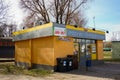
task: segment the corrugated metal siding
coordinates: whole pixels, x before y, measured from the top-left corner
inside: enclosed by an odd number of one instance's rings
[[[17,41],[31,39],[41,37],[49,36],[53,35],[53,30],[52,32],[53,28],[51,27],[47,27],[49,28],[45,28],[43,29],[37,30],[30,32],[29,32],[22,34],[17,35],[13,37],[13,41]]]

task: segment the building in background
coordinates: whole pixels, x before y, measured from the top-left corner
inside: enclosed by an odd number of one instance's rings
[[[120,44],[120,41],[112,41],[112,59],[120,59],[120,46],[119,48]]]
[[[120,59],[120,46],[119,48],[120,44],[120,31],[117,31],[113,32],[113,33],[111,41],[112,39],[112,58],[115,59]]]
[[[15,49],[14,42],[12,41],[12,37],[0,37],[0,60],[1,60],[5,58],[14,58],[15,56],[14,57]]]

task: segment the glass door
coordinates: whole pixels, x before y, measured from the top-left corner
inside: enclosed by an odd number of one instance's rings
[[[80,60],[79,62],[81,67],[83,66],[84,68],[86,65],[86,40],[85,39],[81,39],[81,41],[79,43],[80,48],[79,46],[80,50],[79,48],[80,52],[79,50],[80,54],[79,52],[80,56],[79,54],[80,58],[79,56]]]
[[[88,60],[92,60],[92,55],[93,51],[96,51],[96,47],[95,49],[94,46],[91,44],[95,44],[95,40],[81,39],[74,39],[74,49],[75,51],[74,52],[77,52],[78,60],[80,67],[86,67],[86,61]],[[76,53],[74,53],[74,54],[75,54]]]

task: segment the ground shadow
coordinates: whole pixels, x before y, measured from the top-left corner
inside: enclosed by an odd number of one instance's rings
[[[105,62],[104,64],[95,66],[89,67],[87,71],[85,70],[78,69],[67,72],[64,74],[69,74],[82,75],[91,76],[95,77],[108,78],[116,80],[120,80],[120,63],[112,62]]]

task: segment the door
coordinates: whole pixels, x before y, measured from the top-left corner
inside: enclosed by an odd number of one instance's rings
[[[90,49],[91,51],[90,47],[91,43],[92,40],[82,39],[74,39],[76,40],[74,44],[74,47],[77,52],[78,52],[78,56],[79,66],[82,67],[86,68],[86,62],[87,60],[91,60],[91,54]]]
[[[79,56],[80,59],[79,64],[80,62],[80,67],[86,67],[86,40],[85,39],[81,39],[80,43],[79,44],[79,49],[80,47],[79,51],[80,57]]]
[[[91,40],[81,39],[81,42],[79,43],[80,47],[79,46],[80,50],[79,53],[80,51],[80,66],[86,66],[86,62],[87,60],[91,60],[91,55],[90,48]]]

